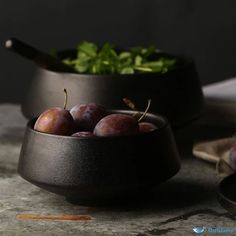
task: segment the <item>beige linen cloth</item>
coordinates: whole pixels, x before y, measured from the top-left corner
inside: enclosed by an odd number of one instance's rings
[[[228,127],[232,127],[232,132],[235,136],[236,124],[236,76],[222,81],[203,86],[203,91],[205,99],[206,107],[206,113],[203,118],[203,123],[218,126],[227,125]],[[217,173],[221,175],[228,175],[234,172],[231,168],[229,164],[229,153],[232,146],[236,141],[236,137],[227,137],[216,140],[204,141],[200,143],[196,143],[193,147],[193,155],[198,158],[211,163],[215,164]]]
[[[210,141],[197,143],[193,147],[193,155],[198,158],[211,163],[215,164],[217,173],[222,176],[226,176],[231,174],[235,171],[230,167],[229,162],[229,153],[231,148],[234,143],[236,143],[236,137],[229,137],[231,138],[227,138]]]

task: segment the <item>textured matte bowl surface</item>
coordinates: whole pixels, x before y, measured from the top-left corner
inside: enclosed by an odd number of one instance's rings
[[[180,159],[170,127],[166,119],[152,113],[148,113],[144,120],[150,121],[157,125],[159,129],[148,133],[130,136],[116,137],[105,137],[87,138],[79,139],[75,137],[52,135],[39,132],[32,129],[35,119],[29,121],[27,126],[18,164],[18,172],[23,178],[36,185],[42,188],[57,194],[63,195],[68,199],[76,199],[80,202],[89,202],[96,203],[108,199],[117,199],[136,195],[167,180],[177,173],[180,167]],[[115,112],[133,114],[133,111],[116,110]]]
[[[68,109],[77,104],[93,102],[102,104],[109,109],[127,109],[122,100],[125,97],[129,98],[134,101],[138,109],[144,110],[148,99],[152,98],[152,104],[149,111],[163,115],[167,117],[173,127],[177,127],[182,126],[197,118],[201,115],[203,104],[203,96],[200,81],[193,60],[175,56],[164,54],[175,58],[180,61],[176,68],[164,74],[158,73],[148,73],[125,75],[95,75],[55,72],[39,68],[36,70],[35,75],[32,79],[29,90],[22,105],[22,113],[29,119],[36,117],[49,107],[62,106],[64,98],[63,89],[66,88],[69,96],[68,101]]]

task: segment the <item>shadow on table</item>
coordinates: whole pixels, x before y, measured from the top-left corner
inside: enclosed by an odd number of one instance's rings
[[[145,212],[145,211],[152,212],[160,212],[164,211],[181,209],[186,207],[191,206],[202,204],[205,202],[209,202],[209,200],[216,200],[216,193],[215,186],[212,186],[206,182],[202,183],[194,182],[187,179],[187,176],[185,180],[173,179],[156,188],[144,193],[143,193],[138,196],[130,198],[122,199],[110,202],[106,201],[100,205],[92,205],[94,204],[83,205],[78,203],[70,206],[81,206],[88,207],[89,211],[91,210],[91,212],[102,210],[103,211],[116,211],[120,212],[125,211],[129,211],[136,212],[140,211]]]

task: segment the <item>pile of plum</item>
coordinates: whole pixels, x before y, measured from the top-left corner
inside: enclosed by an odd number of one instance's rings
[[[64,90],[65,94],[65,103],[63,108],[58,107],[54,107],[47,110],[42,113],[37,119],[34,126],[34,129],[41,132],[58,135],[62,135],[78,137],[86,137],[90,138],[94,137],[123,136],[132,135],[140,133],[149,132],[157,129],[157,126],[152,123],[148,122],[143,122],[141,121],[145,114],[138,112],[134,115],[120,114],[119,113],[109,114],[104,106],[94,103],[82,104],[78,104],[73,107],[69,110],[66,109],[67,97],[66,89]]]

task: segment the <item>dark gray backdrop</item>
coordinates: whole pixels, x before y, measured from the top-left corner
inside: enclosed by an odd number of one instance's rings
[[[65,49],[73,47],[81,40],[89,40],[99,43],[109,41],[121,47],[154,44],[159,48],[171,53],[185,54],[194,58],[200,77],[202,85],[236,76],[236,0],[230,0],[122,0],[118,1],[106,0],[87,0],[83,1],[75,0],[0,0],[0,39],[1,85],[0,102],[21,102],[35,68],[33,64],[17,55],[8,51],[4,47],[5,40],[10,37],[17,37],[35,46],[44,50],[51,48]]]

